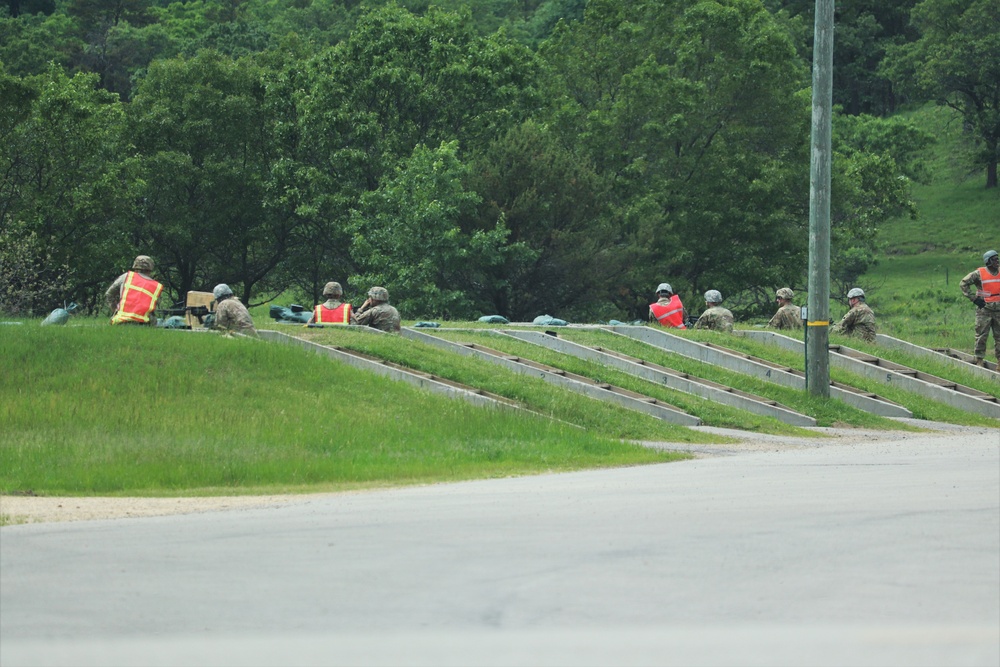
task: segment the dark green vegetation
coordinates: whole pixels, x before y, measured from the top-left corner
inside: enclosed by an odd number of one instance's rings
[[[418,1],[264,0],[171,2],[167,0],[8,0],[0,6],[0,312],[39,315],[69,299],[96,311],[102,289],[140,252],[156,258],[170,301],[226,281],[251,305],[285,294],[312,306],[326,280],[340,280],[356,303],[371,283],[385,284],[407,318],[463,319],[494,312],[521,321],[545,312],[576,321],[643,318],[652,287],[667,279],[692,303],[706,288],[720,289],[740,318],[765,315],[776,285],[802,286],[806,268],[811,5],[807,0],[466,0]],[[835,119],[833,263],[836,285],[851,285],[879,255],[882,223],[913,210],[910,184],[929,182],[922,152],[932,136],[895,112],[933,100],[949,105],[968,127],[962,155],[994,184],[997,126],[997,18],[994,0],[866,0],[838,8],[837,88],[843,110]]]
[[[0,333],[0,351],[6,371],[0,378],[0,493],[162,495],[193,493],[216,494],[330,490],[500,476],[671,461],[685,457],[621,441],[621,437],[709,442],[726,440],[672,426],[638,413],[604,410],[597,403],[547,388],[545,397],[530,382],[516,388],[529,406],[560,418],[563,422],[517,410],[480,408],[358,371],[293,348],[258,341],[131,327],[114,328],[94,324],[65,327],[5,326]]]

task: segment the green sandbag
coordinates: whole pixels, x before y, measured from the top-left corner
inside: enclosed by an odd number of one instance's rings
[[[53,325],[65,325],[68,321],[71,315],[77,308],[77,303],[70,303],[69,305],[63,308],[54,309],[41,323],[42,326]]]

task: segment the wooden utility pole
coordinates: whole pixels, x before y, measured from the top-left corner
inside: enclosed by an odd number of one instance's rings
[[[809,289],[807,314],[806,359],[807,389],[811,395],[830,397],[829,348],[830,232],[832,102],[834,0],[816,0],[815,10],[812,97],[809,242]]]

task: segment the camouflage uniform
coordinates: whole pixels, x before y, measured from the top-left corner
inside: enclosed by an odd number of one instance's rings
[[[874,313],[863,300],[854,305],[832,329],[833,333],[840,333],[858,337],[867,342],[875,343],[876,339],[876,322]]]
[[[734,325],[734,316],[729,310],[720,306],[713,306],[704,311],[697,321],[694,327],[696,329],[708,329],[726,332],[732,332]]]
[[[229,297],[217,303],[215,311],[214,328],[226,334],[230,334],[236,332],[256,336],[257,332],[254,326],[252,318],[243,303],[235,297]]]
[[[355,324],[368,326],[388,332],[397,333],[401,330],[401,319],[397,309],[387,303],[382,302],[362,311],[354,313]]]
[[[977,307],[975,319],[975,342],[974,355],[978,361],[985,357],[987,342],[992,329],[994,340],[994,352],[997,359],[1000,364],[1000,302],[987,303],[984,308]],[[963,277],[960,283],[960,287],[964,295],[971,300],[975,299],[982,286],[982,279],[978,269]]]
[[[801,308],[795,305],[790,303],[778,308],[778,310],[768,323],[767,326],[772,328],[797,330],[802,328],[803,324],[801,317]]]

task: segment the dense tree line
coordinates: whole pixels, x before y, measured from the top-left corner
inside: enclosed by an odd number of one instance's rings
[[[0,310],[41,313],[70,298],[95,309],[104,286],[139,252],[155,256],[172,298],[227,281],[251,304],[287,294],[314,301],[326,280],[337,279],[359,291],[376,282],[388,286],[405,317],[466,318],[493,312],[524,320],[545,313],[576,320],[642,317],[654,285],[666,279],[691,298],[709,288],[721,289],[737,312],[759,311],[775,286],[803,284],[808,243],[809,3],[750,0],[515,0],[380,3],[333,0],[115,0],[8,0],[0,13]],[[865,52],[853,70],[845,66],[844,111],[835,118],[834,279],[849,283],[873,261],[880,222],[910,210],[908,181],[925,177],[916,156],[929,139],[899,119],[881,117],[906,99],[937,98],[966,114],[983,147],[980,158],[995,182],[996,138],[995,50],[984,25],[997,16],[987,0],[843,2],[844,29]],[[935,18],[945,5],[965,12],[953,30],[975,36],[957,41]],[[964,47],[979,61],[958,73]]]

